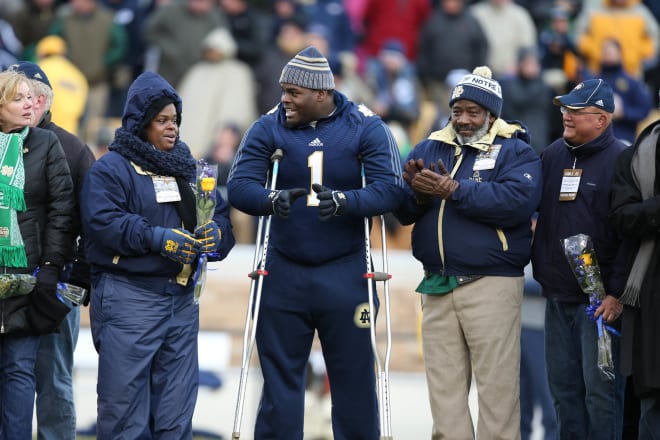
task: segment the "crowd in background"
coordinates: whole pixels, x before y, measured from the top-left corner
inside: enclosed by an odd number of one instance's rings
[[[144,70],[157,71],[178,90],[185,105],[180,133],[196,157],[205,157],[227,169],[243,134],[252,122],[278,104],[281,91],[277,79],[286,62],[307,45],[316,45],[329,60],[339,89],[353,101],[365,103],[391,126],[403,158],[414,144],[448,122],[448,91],[468,72],[478,65],[490,65],[504,92],[502,118],[524,122],[531,135],[531,145],[539,152],[562,133],[561,117],[551,103],[551,97],[566,92],[581,80],[597,76],[611,83],[616,95],[615,135],[630,144],[658,103],[660,68],[658,62],[660,4],[650,0],[480,0],[62,0],[6,0],[0,8],[0,68],[21,59],[37,62],[51,79],[55,94],[54,121],[78,134],[100,154],[121,117],[128,85]],[[250,220],[236,218],[238,242],[252,241]],[[385,216],[391,233],[400,227],[391,216]]]
[[[491,66],[495,78],[501,82],[504,95],[503,119],[523,121],[531,135],[531,145],[539,152],[562,133],[561,117],[551,105],[551,97],[566,92],[580,81],[597,75],[611,83],[616,95],[615,131],[618,137],[630,144],[653,108],[657,108],[660,73],[658,61],[660,6],[651,0],[516,0],[201,0],[7,0],[0,9],[0,68],[22,58],[39,63],[51,79],[66,67],[51,67],[53,57],[68,64],[61,86],[54,82],[56,101],[67,101],[68,111],[53,112],[64,126],[78,125],[77,131],[90,145],[103,144],[103,137],[118,124],[129,83],[144,70],[157,71],[178,90],[185,104],[181,133],[196,157],[205,157],[228,167],[234,154],[223,153],[226,130],[238,132],[232,150],[252,122],[277,104],[280,96],[279,72],[290,58],[308,45],[316,45],[329,60],[338,88],[352,100],[364,103],[390,124],[404,158],[411,146],[448,122],[448,91],[472,68],[485,64]],[[238,242],[252,241],[252,234],[237,227]],[[388,230],[395,231],[399,225],[388,215]],[[72,80],[75,68],[84,79]],[[71,104],[83,100],[84,106]]]
[[[287,0],[3,0],[0,6],[0,71],[21,60],[37,62],[49,77],[55,97],[52,104],[52,120],[95,147],[97,157],[105,153],[123,113],[128,87],[143,71],[156,71],[176,89],[183,103],[180,134],[197,158],[203,157],[219,165],[219,184],[225,182],[237,148],[248,126],[279,103],[281,92],[278,76],[289,60],[310,44],[320,49],[329,62],[337,89],[353,101],[364,103],[387,122],[396,138],[403,159],[414,145],[449,122],[449,93],[475,66],[488,65],[503,88],[502,119],[520,121],[529,130],[531,146],[539,153],[563,134],[562,119],[551,97],[568,93],[578,82],[597,77],[608,81],[614,92],[614,136],[629,145],[646,125],[656,119],[660,95],[660,3],[656,0]],[[232,218],[238,243],[253,243],[253,218],[233,209]],[[401,226],[392,216],[385,216],[388,230],[395,231]],[[543,421],[548,435],[556,421]]]
[[[320,48],[330,62],[338,83],[336,87],[352,100],[365,103],[394,127],[404,156],[408,147],[447,122],[447,92],[464,74],[480,64],[490,65],[505,94],[503,117],[522,121],[528,126],[537,152],[561,134],[561,120],[545,98],[565,92],[582,79],[597,76],[605,77],[615,89],[619,100],[615,117],[618,137],[632,143],[639,122],[657,105],[660,71],[657,64],[660,6],[651,0],[546,0],[538,1],[486,0],[230,0],[6,0],[0,8],[0,63],[3,68],[22,58],[41,64],[54,55],[69,59],[82,73],[88,85],[80,92],[87,105],[78,112],[80,134],[94,145],[99,127],[122,114],[127,85],[144,70],[156,70],[180,92],[186,105],[181,130],[196,156],[212,156],[216,134],[229,124],[243,132],[255,118],[271,109],[279,101],[280,89],[276,80],[285,62],[310,43]],[[56,40],[42,41],[48,35],[62,37]],[[59,101],[72,100],[56,92]]]

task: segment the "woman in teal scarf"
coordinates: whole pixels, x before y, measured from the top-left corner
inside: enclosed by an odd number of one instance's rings
[[[31,89],[25,76],[17,72],[1,72],[0,77],[0,267],[2,280],[19,277],[24,283],[17,287],[7,282],[0,283],[0,402],[0,440],[32,439],[32,419],[35,390],[34,367],[40,334],[56,331],[59,324],[69,310],[56,296],[58,277],[71,241],[72,213],[74,206],[73,187],[69,171],[61,145],[53,133],[29,126],[33,118]],[[30,277],[38,266],[40,270],[35,278]]]

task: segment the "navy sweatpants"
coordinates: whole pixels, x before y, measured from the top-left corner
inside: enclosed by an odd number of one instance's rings
[[[295,264],[273,250],[268,257],[268,275],[264,280],[256,337],[257,345],[264,381],[263,390],[255,428],[255,440],[271,439],[294,440],[303,438],[304,401],[306,370],[315,331],[318,331],[329,379],[332,404],[332,426],[335,440],[361,439],[375,440],[379,437],[378,408],[375,384],[374,361],[370,340],[368,296],[367,284],[363,276],[366,270],[364,253],[355,254],[320,266],[304,266]],[[376,310],[379,302],[374,298]]]

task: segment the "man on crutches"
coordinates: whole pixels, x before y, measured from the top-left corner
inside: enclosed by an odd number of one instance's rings
[[[374,440],[380,438],[379,411],[370,329],[371,313],[378,309],[378,299],[374,293],[370,302],[368,283],[373,281],[365,272],[365,219],[397,209],[404,195],[398,147],[385,123],[366,107],[356,105],[334,89],[334,80],[327,61],[315,47],[311,46],[298,53],[284,68],[279,81],[282,87],[281,104],[253,124],[240,146],[228,182],[229,201],[236,208],[256,216],[271,216],[267,234],[270,240],[264,254],[268,261],[260,275],[262,281],[256,330],[256,343],[264,382],[254,435],[255,439],[303,439],[306,368],[315,332],[319,337],[327,369],[331,392],[333,437],[337,440],[359,439]],[[272,163],[272,155],[279,148],[283,153],[278,165],[277,186],[271,189],[267,181]],[[361,182],[364,167],[365,185]]]

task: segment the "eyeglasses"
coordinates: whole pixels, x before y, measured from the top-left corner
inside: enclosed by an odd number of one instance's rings
[[[574,109],[569,108],[565,106],[560,106],[560,111],[562,115],[567,114],[571,116],[578,116],[582,115],[591,114],[601,115],[603,113],[599,112],[593,112],[581,111]]]

